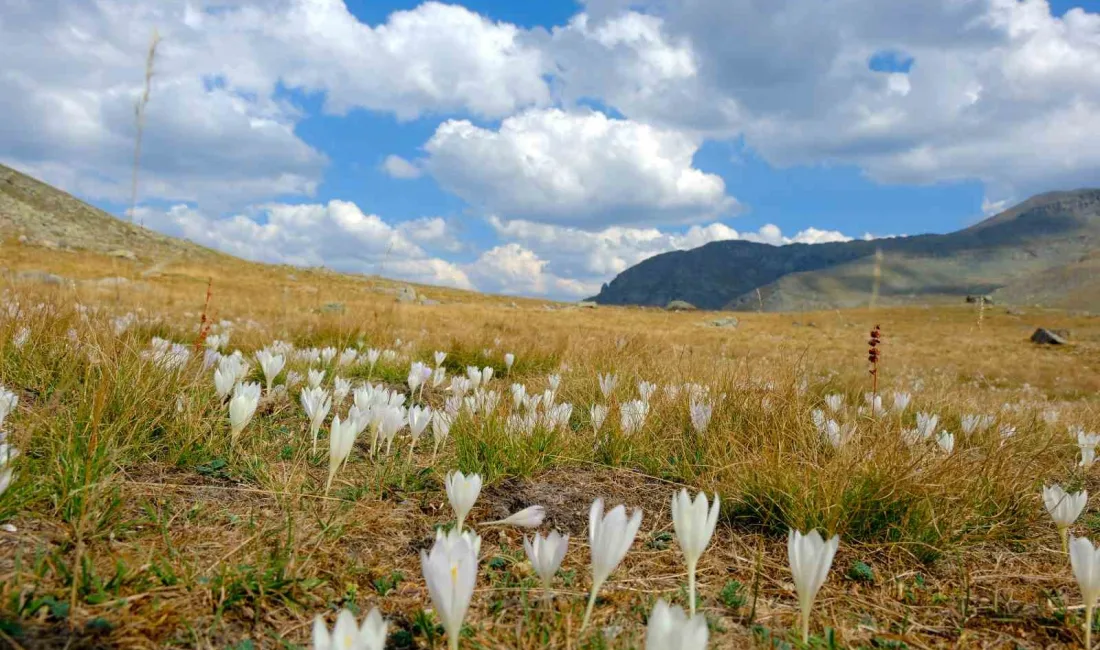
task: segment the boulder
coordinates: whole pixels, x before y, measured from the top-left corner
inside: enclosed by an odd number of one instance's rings
[[[414,288],[410,286],[404,286],[397,291],[396,298],[397,302],[402,303],[413,303],[417,301],[417,294]]]
[[[597,308],[597,303],[590,301],[581,301],[576,305],[580,308],[585,309],[593,309]]]
[[[692,311],[697,310],[695,306],[683,300],[671,300],[666,306],[666,310],[671,311]]]
[[[1038,328],[1030,338],[1031,342],[1038,344],[1049,345],[1063,345],[1068,343],[1068,332],[1064,330],[1054,330],[1043,328]]]
[[[716,319],[707,322],[707,324],[713,327],[726,328],[736,328],[739,324],[739,320],[735,317],[730,316]]]
[[[20,271],[15,277],[19,281],[53,285],[63,285],[72,284],[69,280],[60,276],[40,270],[28,270],[24,271]]]
[[[968,303],[975,304],[980,302],[986,305],[991,305],[995,304],[993,298],[988,295],[966,295],[966,302]]]
[[[118,249],[107,252],[110,257],[125,259],[133,261],[138,259],[137,258],[136,254],[132,251],[124,249]]]

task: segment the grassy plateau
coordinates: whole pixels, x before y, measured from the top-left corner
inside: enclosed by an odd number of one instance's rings
[[[658,598],[687,608],[687,573],[670,512],[670,499],[681,487],[722,497],[717,528],[698,566],[698,610],[707,620],[711,648],[1081,647],[1085,614],[1081,594],[1041,492],[1045,485],[1098,492],[1097,469],[1081,466],[1077,430],[1100,431],[1100,319],[1065,312],[985,306],[873,308],[807,313],[743,313],[735,328],[707,325],[722,314],[576,306],[426,288],[435,305],[397,303],[392,281],[220,259],[217,263],[165,263],[148,272],[138,263],[88,252],[47,252],[0,243],[0,257],[11,272],[0,291],[0,383],[19,400],[1,426],[14,449],[14,480],[0,499],[0,645],[16,648],[309,648],[316,614],[331,624],[342,607],[362,618],[375,606],[389,623],[386,648],[445,648],[448,641],[422,575],[420,553],[455,519],[443,485],[448,471],[480,474],[485,484],[465,523],[482,537],[476,584],[459,643],[464,648],[644,648],[648,616]],[[322,386],[331,393],[334,376],[405,393],[411,403],[445,411],[452,379],[471,366],[495,370],[482,392],[498,391],[498,405],[458,411],[436,454],[430,427],[415,445],[405,426],[388,453],[371,453],[371,429],[362,432],[326,494],[331,416],[347,417],[353,396],[332,405],[315,453],[300,396],[309,368],[326,370]],[[204,358],[210,338],[224,336],[221,354],[239,350],[250,364],[245,380],[266,383],[254,353],[275,344],[287,362],[237,438]],[[581,630],[590,585],[589,506],[596,498],[645,513],[631,549],[598,593],[590,626]],[[815,603],[808,642],[803,641],[786,543],[789,528],[840,536],[839,550]],[[540,531],[569,534],[569,546],[548,602],[523,550],[524,528],[485,525],[533,504],[547,509]],[[573,405],[564,422],[521,430],[512,384],[541,395],[560,377],[553,401]],[[434,352],[445,352],[446,380],[411,394],[406,381],[414,360],[435,368]],[[376,363],[307,360],[298,350],[324,348],[385,351]],[[638,399],[641,381],[656,385],[640,428],[624,431],[623,407]],[[1070,534],[1100,540],[1100,509],[1093,499],[1070,528]],[[1037,326],[1070,330],[1070,346],[1038,346],[1027,340]],[[868,370],[868,335],[876,324],[882,329],[876,388]],[[918,412],[939,416],[932,438],[913,437]],[[18,270],[54,272],[64,283],[18,282]],[[692,422],[691,401],[712,405],[713,414],[702,430]],[[180,344],[177,364],[156,351],[154,338]],[[832,419],[844,434],[832,442],[814,417]],[[610,409],[597,433],[591,418],[593,404]],[[605,397],[598,376],[611,373],[618,383]],[[894,409],[894,393],[910,393],[908,408]],[[881,395],[883,412],[869,407],[866,393]],[[953,448],[937,444],[941,430],[954,435]]]

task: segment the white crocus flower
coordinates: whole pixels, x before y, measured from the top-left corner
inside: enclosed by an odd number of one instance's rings
[[[453,420],[451,415],[445,412],[436,411],[432,417],[433,451],[433,459],[434,459],[442,443],[446,440],[449,435],[451,424]]]
[[[313,650],[383,650],[385,644],[388,624],[382,617],[377,608],[373,608],[364,619],[361,627],[356,624],[353,613],[346,609],[341,610],[331,635],[327,629],[323,617],[319,615],[314,619],[313,630]]]
[[[332,422],[330,432],[329,474],[326,482],[325,493],[327,495],[338,470],[341,465],[349,456],[354,444],[357,424],[354,418],[349,417],[343,421],[335,414]]]
[[[1085,628],[1085,649],[1091,649],[1091,634],[1093,613],[1097,599],[1100,595],[1100,549],[1096,548],[1087,538],[1074,538],[1069,544],[1069,552],[1072,571],[1082,593],[1086,613]]]
[[[478,548],[480,541],[474,542],[470,536],[459,533],[453,528],[446,536],[439,535],[430,551],[420,551],[422,570],[435,611],[447,635],[449,650],[457,650],[462,627],[474,590],[478,569]]]
[[[333,401],[334,405],[340,405],[351,391],[351,381],[338,376],[334,376],[333,381]]]
[[[1077,519],[1086,506],[1088,497],[1087,491],[1083,490],[1075,493],[1067,493],[1058,483],[1048,487],[1044,487],[1042,494],[1044,505],[1057,526],[1063,545],[1063,550],[1068,553],[1068,546],[1067,533],[1068,529]]]
[[[941,450],[950,455],[953,452],[955,444],[955,435],[943,430],[936,439],[937,444]]]
[[[625,435],[630,436],[639,432],[644,426],[648,411],[648,404],[641,400],[635,400],[621,404],[620,409],[621,429]]]
[[[317,370],[310,368],[307,373],[307,383],[310,388],[318,388],[322,383],[325,376],[325,372],[323,369]]]
[[[541,534],[536,533],[531,541],[525,536],[523,540],[524,548],[533,570],[540,577],[548,602],[550,598],[550,589],[554,576],[560,568],[568,547],[569,535],[561,535],[556,529],[544,538]]]
[[[447,356],[447,353],[442,351],[435,351],[434,354],[434,359],[435,367],[437,368],[441,367]]]
[[[800,604],[802,639],[804,644],[808,642],[810,617],[814,599],[826,579],[839,544],[839,536],[834,536],[829,541],[824,541],[816,529],[804,536],[801,532],[791,529],[788,538],[788,548],[789,562]]]
[[[911,401],[911,395],[906,392],[893,392],[893,407],[895,411],[900,413],[905,411],[908,407]]]
[[[18,403],[18,396],[12,391],[0,385],[0,426],[2,426],[8,415],[14,411]]]
[[[258,383],[238,383],[235,388],[233,397],[230,399],[228,408],[231,427],[231,442],[235,443],[239,435],[251,420],[258,405],[260,393],[260,387]]]
[[[670,606],[662,599],[658,599],[647,621],[645,650],[706,650],[709,632],[706,619],[703,614],[695,614],[689,618],[680,606]]]
[[[269,349],[264,349],[257,352],[255,356],[260,365],[264,376],[266,392],[270,392],[274,381],[282,370],[285,365],[285,356],[272,353]]]
[[[598,375],[598,379],[600,390],[605,400],[609,400],[616,387],[618,382],[617,376],[611,373],[604,375],[602,374]]]
[[[514,354],[510,353],[506,353],[504,356],[504,361],[506,372],[510,372],[515,360]]]
[[[590,419],[593,427],[594,433],[598,434],[608,414],[609,409],[606,405],[594,404],[590,408]]]
[[[455,529],[461,532],[464,521],[479,496],[482,485],[482,478],[477,474],[464,475],[459,471],[447,473],[445,481],[445,487],[449,502],[455,512],[457,524]]]
[[[417,443],[421,435],[427,428],[432,418],[433,414],[432,409],[428,407],[412,406],[408,412],[408,423],[412,440],[411,449],[415,449]]]
[[[599,589],[623,559],[633,543],[641,524],[642,518],[642,509],[635,509],[628,520],[624,506],[618,505],[604,516],[604,504],[602,498],[597,498],[591,506],[589,516],[589,541],[592,563],[592,589],[581,627],[584,631],[589,623]]]
[[[487,523],[482,525],[508,525],[531,529],[539,527],[543,523],[546,514],[544,506],[538,505],[533,505],[519,511],[502,520]]]
[[[237,381],[236,368],[224,368],[220,366],[214,370],[214,381],[216,393],[220,401],[224,400],[231,392]],[[2,423],[2,418],[0,418],[0,423]]]
[[[715,529],[719,512],[720,502],[719,496],[715,494],[713,503],[709,507],[705,493],[700,492],[693,501],[685,488],[672,496],[671,510],[674,527],[688,570],[688,590],[690,613],[695,616],[695,580],[697,563],[709,544]]]
[[[310,422],[310,433],[312,441],[312,451],[316,453],[318,434],[320,429],[332,406],[332,400],[324,389],[320,387],[302,389],[300,398],[301,404]]]
[[[713,404],[708,402],[697,401],[693,399],[689,407],[691,423],[697,434],[703,434],[706,430],[712,417],[713,411]]]
[[[843,406],[843,396],[839,394],[830,394],[825,397],[824,401],[829,410],[835,413],[839,412]]]

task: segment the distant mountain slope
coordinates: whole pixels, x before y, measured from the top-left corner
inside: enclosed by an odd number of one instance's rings
[[[129,251],[136,256],[149,258],[215,256],[220,254],[186,240],[170,237],[125,221],[87,204],[71,195],[6,166],[0,165],[0,230],[8,234],[22,235],[41,245],[99,252]]]
[[[902,304],[961,300],[966,294],[991,294],[1006,301],[1086,308],[1085,296],[1100,295],[1100,277],[1093,273],[1100,265],[1089,256],[1100,249],[1100,189],[1041,194],[967,229],[948,234],[822,244],[774,246],[741,241],[714,242],[693,250],[666,253],[650,258],[619,274],[592,299],[601,304],[632,304],[662,306],[677,298],[706,309],[777,310],[836,308],[867,305],[876,289],[879,304]]]

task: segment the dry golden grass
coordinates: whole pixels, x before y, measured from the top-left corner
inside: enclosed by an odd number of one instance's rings
[[[81,252],[59,254],[2,243],[0,257],[13,275],[35,268],[77,281],[67,288],[9,281],[8,290],[26,307],[44,300],[52,309],[0,320],[0,383],[20,393],[20,410],[9,419],[12,443],[22,451],[17,483],[0,498],[0,512],[18,531],[0,534],[0,638],[16,647],[292,647],[306,645],[313,614],[378,605],[397,631],[387,647],[426,647],[440,638],[422,610],[429,606],[417,555],[451,517],[440,479],[449,468],[481,472],[488,483],[469,520],[489,521],[536,502],[549,508],[548,524],[572,535],[553,611],[544,611],[515,529],[483,529],[482,566],[464,648],[641,648],[645,617],[657,595],[680,603],[686,574],[674,540],[667,500],[680,485],[722,494],[723,513],[716,538],[700,564],[701,607],[712,623],[711,648],[796,646],[797,605],[786,564],[785,527],[819,527],[841,534],[841,548],[815,611],[812,645],[846,647],[1047,647],[1080,643],[1079,595],[1037,492],[1045,481],[1098,489],[1096,477],[1075,467],[1077,447],[1066,425],[1099,430],[1100,321],[1060,312],[985,310],[980,330],[974,308],[852,310],[796,314],[740,314],[737,329],[704,326],[715,315],[639,309],[595,309],[423,287],[438,306],[396,304],[393,282],[214,257],[201,266],[137,263]],[[176,376],[140,358],[152,335],[193,342],[210,280],[212,320],[235,320],[230,346],[250,353],[278,338],[303,346],[411,343],[409,359],[429,360],[434,349],[448,351],[453,366],[496,364],[504,403],[512,380],[541,392],[551,371],[563,373],[559,401],[574,403],[571,433],[515,439],[498,419],[460,418],[436,464],[422,451],[387,462],[372,462],[358,449],[327,498],[322,494],[328,460],[309,455],[307,425],[296,400],[266,399],[238,446],[230,447],[225,412],[197,361]],[[608,440],[596,441],[586,411],[600,397],[595,374],[612,370],[622,378],[611,405],[636,397],[635,381],[706,384],[718,398],[710,429],[701,437],[691,432],[685,399],[657,398],[644,430],[630,439],[618,434],[618,411],[608,417]],[[645,509],[642,531],[630,554],[602,592],[593,633],[578,633],[588,581],[587,508],[594,497]],[[960,438],[951,456],[901,442],[915,410],[935,411],[956,435],[962,413],[991,413],[1018,432],[1006,441],[995,430]],[[881,390],[913,390],[911,412],[877,419],[853,411],[870,387],[865,359],[867,333],[875,323],[884,331]],[[838,451],[826,444],[809,419],[827,393],[844,393],[858,435]],[[1071,329],[1073,346],[1044,349],[1026,341],[1035,326]],[[150,318],[116,338],[107,317],[141,309]],[[379,368],[370,378],[397,387],[407,370],[408,359]],[[1100,518],[1088,510],[1073,532],[1100,534]],[[72,311],[74,302],[102,307],[104,314],[84,322]],[[510,377],[501,377],[500,356],[509,350],[518,358]],[[10,342],[21,327],[30,327],[30,341],[20,349]],[[1039,416],[1052,407],[1061,414],[1053,426]],[[430,389],[424,399],[440,407],[444,394]],[[873,568],[870,580],[860,580],[858,562]],[[124,277],[126,283],[102,286],[95,280]],[[82,345],[68,343],[71,327]]]

